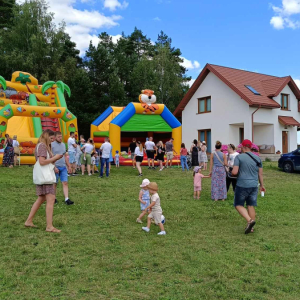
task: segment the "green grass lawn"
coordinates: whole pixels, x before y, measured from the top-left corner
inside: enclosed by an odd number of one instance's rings
[[[265,197],[258,199],[258,216],[254,234],[244,235],[245,223],[232,206],[234,196],[231,191],[226,202],[213,203],[210,199],[210,179],[203,179],[203,190],[201,200],[194,200],[192,173],[184,173],[178,168],[161,172],[143,169],[145,177],[158,183],[166,222],[167,236],[157,236],[159,228],[153,225],[149,234],[145,233],[135,221],[140,212],[138,198],[141,181],[136,171],[129,167],[113,168],[110,179],[84,176],[71,177],[69,181],[71,199],[76,203],[66,207],[60,185],[58,197],[59,202],[54,211],[54,225],[62,230],[61,234],[46,233],[44,204],[34,219],[38,229],[28,229],[23,226],[35,198],[35,188],[32,182],[32,167],[24,166],[12,169],[0,168],[1,209],[0,214],[0,299],[67,299],[205,299],[300,299],[300,240],[299,225],[300,207],[299,202],[300,174],[286,174],[278,170],[275,163],[265,163],[265,184],[267,191]]]

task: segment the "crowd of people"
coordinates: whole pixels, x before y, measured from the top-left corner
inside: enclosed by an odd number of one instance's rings
[[[248,140],[242,141],[242,153],[238,153],[233,143],[227,145],[228,153],[222,152],[222,143],[218,140],[215,145],[215,149],[210,156],[209,174],[205,175],[201,171],[206,171],[208,162],[206,142],[194,140],[189,152],[184,143],[181,144],[180,155],[182,170],[189,170],[188,159],[193,167],[194,199],[201,199],[202,178],[211,178],[211,200],[216,201],[225,201],[231,185],[234,193],[234,206],[241,216],[247,220],[247,225],[245,229],[245,233],[253,232],[255,223],[255,207],[257,205],[258,187],[259,180],[260,191],[264,193],[265,189],[263,182],[262,163],[259,157],[251,153],[252,143]],[[56,188],[60,179],[63,189],[64,201],[68,206],[75,203],[69,198],[68,177],[77,175],[79,169],[84,176],[86,168],[89,176],[99,171],[99,177],[103,178],[105,169],[106,178],[110,176],[111,164],[114,160],[117,169],[119,165],[120,152],[116,151],[113,159],[111,146],[108,136],[97,152],[92,138],[86,141],[82,135],[76,143],[74,132],[70,134],[66,147],[61,132],[53,132],[49,130],[45,130],[40,137],[34,153],[38,166],[53,166],[52,170],[55,174],[55,182],[36,185],[36,193],[38,197],[31,210],[25,225],[27,227],[34,227],[33,219],[41,204],[46,201],[46,218],[47,222],[46,231],[53,232],[61,232],[53,226],[53,207],[56,202]],[[131,155],[133,168],[138,170],[139,176],[143,176],[141,165],[146,154],[149,169],[155,169],[155,159],[158,163],[159,171],[172,166],[173,158],[175,151],[172,138],[164,144],[161,140],[155,144],[151,136],[144,144],[134,138],[128,147],[128,151]],[[139,199],[142,211],[136,221],[142,224],[142,218],[148,213],[147,227],[142,228],[146,233],[150,231],[151,220],[161,228],[160,236],[166,234],[164,227],[160,220],[162,212],[160,204],[160,199],[157,193],[158,187],[156,183],[152,183],[147,179],[143,179]],[[6,133],[3,166],[12,167],[16,162],[16,158],[19,154],[20,148],[16,135],[12,139]],[[246,203],[247,209],[243,207]]]

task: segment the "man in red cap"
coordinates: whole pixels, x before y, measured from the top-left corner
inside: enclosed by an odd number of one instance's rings
[[[255,206],[257,206],[258,180],[260,184],[260,191],[265,192],[263,181],[263,174],[262,163],[259,157],[251,153],[252,143],[250,140],[244,140],[242,143],[242,151],[243,153],[235,158],[234,165],[232,172],[232,175],[237,176],[237,185],[235,191],[234,206],[241,216],[247,220],[247,226],[245,229],[245,234],[253,232],[253,228],[255,224],[255,217],[256,215],[255,210]],[[244,206],[245,202],[247,206],[247,210]]]

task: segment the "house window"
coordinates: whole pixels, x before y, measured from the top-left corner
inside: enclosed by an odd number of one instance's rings
[[[198,140],[200,141],[204,141],[206,142],[207,150],[208,153],[211,153],[211,131],[210,129],[206,129],[204,130],[198,130]]]
[[[284,110],[289,110],[289,95],[287,94],[281,94],[281,109]]]
[[[198,114],[207,113],[211,112],[211,97],[209,96],[210,97],[206,97],[198,99]]]

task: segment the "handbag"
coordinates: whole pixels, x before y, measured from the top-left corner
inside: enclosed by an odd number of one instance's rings
[[[52,184],[56,183],[56,178],[54,170],[55,166],[51,163],[43,166],[40,165],[39,160],[38,158],[34,166],[33,173],[33,183],[37,185]],[[50,157],[50,156],[47,150],[47,159],[51,158]],[[37,152],[40,145],[39,143],[37,146]]]
[[[14,147],[14,154],[20,155],[20,148],[18,147]]]
[[[222,162],[220,158],[217,154],[216,152],[212,153],[216,156],[219,161],[224,167],[226,173],[226,177],[232,178],[233,177],[230,172],[230,168],[226,166],[225,166],[224,162]]]

